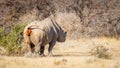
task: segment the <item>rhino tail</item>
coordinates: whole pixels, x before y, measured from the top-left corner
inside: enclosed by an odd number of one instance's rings
[[[24,33],[28,36],[30,36],[32,31],[30,28],[27,28],[26,32]]]

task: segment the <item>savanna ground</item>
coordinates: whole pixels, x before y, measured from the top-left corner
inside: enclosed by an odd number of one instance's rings
[[[0,68],[120,68],[120,39],[116,40],[115,38],[104,38],[106,37],[99,38],[93,38],[95,37],[107,36],[108,37],[116,37],[116,38],[120,37],[120,0],[30,0],[0,0],[0,54],[2,54],[2,56],[0,56]],[[23,25],[19,26],[16,24],[25,23],[29,23],[35,20],[42,20],[48,17],[52,14],[51,13],[55,16],[56,20],[68,33],[68,38],[80,40],[68,40],[64,43],[57,43],[53,50],[53,57],[32,57],[14,56],[12,55],[19,53],[21,47],[17,47],[19,46],[21,42],[20,40],[21,36],[19,35],[21,31],[23,31],[24,27]],[[92,37],[93,39],[80,39],[81,37],[86,38]],[[47,46],[46,49],[45,53],[47,56]],[[11,56],[6,56],[5,57],[6,53]]]
[[[0,68],[120,68],[120,41],[119,39],[111,38],[107,38],[103,37],[103,38],[84,39],[74,40],[67,40],[66,42],[62,43],[57,43],[53,50],[53,57],[47,57],[47,46],[45,51],[46,57],[28,57],[18,56],[20,57],[16,56],[0,56]],[[104,57],[100,58],[96,57],[95,55],[91,55],[92,49],[98,46],[102,46],[108,49],[107,53],[111,54],[109,56],[110,58],[108,59]]]

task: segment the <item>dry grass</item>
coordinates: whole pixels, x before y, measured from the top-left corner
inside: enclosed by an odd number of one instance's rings
[[[99,45],[95,47],[90,51],[91,55],[95,56],[99,58],[110,59],[112,55],[109,50],[109,49],[102,45]]]
[[[115,38],[107,38],[103,37],[103,38],[86,39],[72,40],[68,40],[64,43],[57,43],[55,47],[54,48],[53,53],[53,57],[46,57],[48,56],[44,57],[14,57],[0,56],[0,68],[49,68],[47,67],[52,68],[81,68],[79,67],[84,68],[120,68],[120,40],[116,40]],[[111,59],[104,59],[98,58],[94,56],[91,56],[89,52],[91,49],[98,45],[100,45],[100,44],[104,46],[109,49],[112,54]],[[45,53],[47,56],[47,46],[46,49]]]

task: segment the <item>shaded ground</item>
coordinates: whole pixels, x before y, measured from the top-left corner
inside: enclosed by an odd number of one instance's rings
[[[84,68],[120,68],[120,40],[117,40],[113,38],[98,38],[100,39],[95,38],[93,39],[88,39],[72,40],[68,40],[64,43],[57,43],[55,47],[54,48],[53,53],[53,57],[46,57],[48,56],[44,57],[12,57],[4,56],[0,56],[0,68],[49,68],[47,67],[52,68],[81,68],[79,67]],[[109,49],[111,54],[112,54],[111,59],[101,59],[90,55],[90,50],[94,47],[98,45],[102,45],[108,48]],[[46,49],[45,53],[47,56],[47,46]]]

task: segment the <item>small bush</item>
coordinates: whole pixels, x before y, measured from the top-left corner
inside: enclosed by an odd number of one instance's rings
[[[102,45],[99,46],[97,46],[93,48],[90,52],[90,54],[99,58],[110,59],[112,55],[111,54],[109,51],[110,50]]]
[[[21,46],[20,45],[22,40],[22,36],[20,34],[23,30],[25,26],[25,24],[16,24],[18,25],[13,25],[15,26],[11,27],[11,32],[9,34],[5,34],[5,28],[3,27],[4,28],[0,28],[0,46],[5,48],[7,52],[6,51],[5,55],[11,55],[18,54],[22,51],[19,50],[21,50]]]

